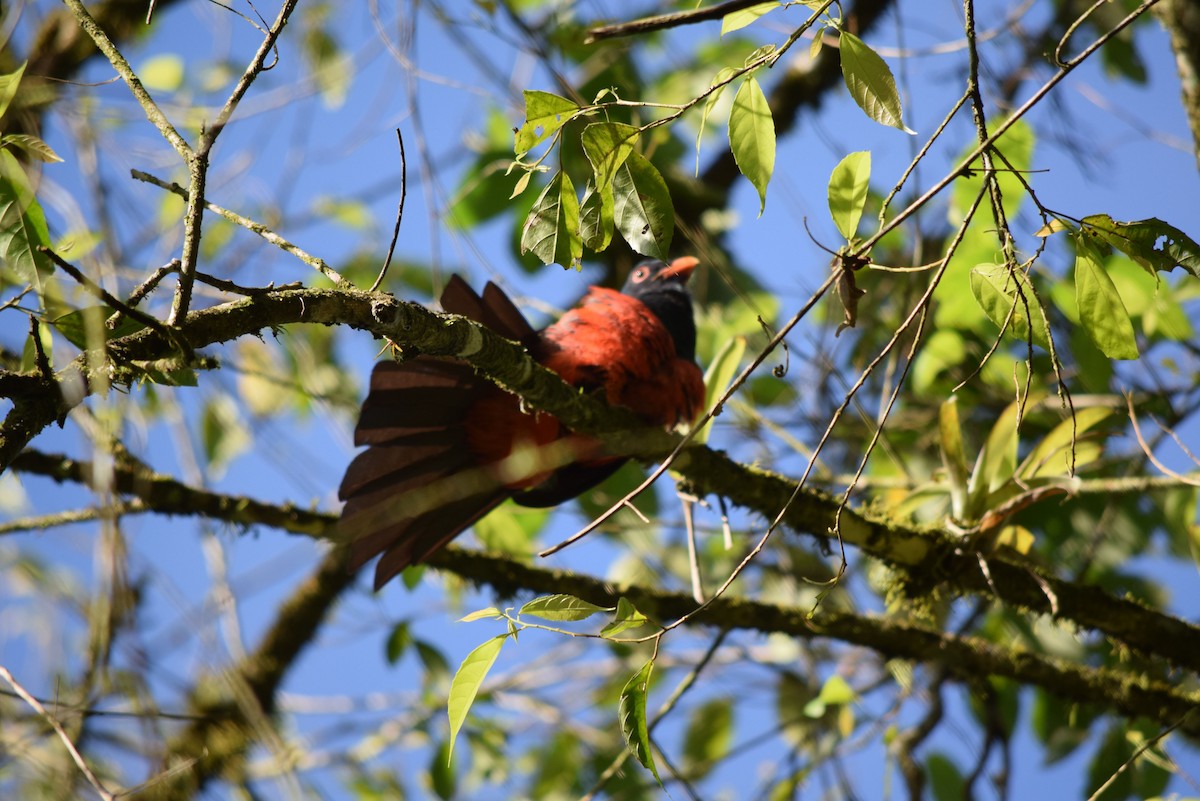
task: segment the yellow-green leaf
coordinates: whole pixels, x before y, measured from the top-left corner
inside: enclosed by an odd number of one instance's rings
[[[867,197],[871,167],[871,153],[867,151],[852,152],[844,157],[832,172],[828,188],[828,198],[831,215],[840,233],[849,241],[855,237]]]
[[[703,136],[708,117],[721,96],[727,84],[723,83],[736,71],[727,67],[719,70],[710,83],[709,87],[716,87],[707,98],[704,107],[700,124],[698,128],[696,142],[696,158],[695,175],[699,175],[701,141]]]
[[[858,37],[843,30],[839,36],[841,65],[845,83],[851,96],[868,116],[879,123],[895,128],[911,135],[916,133],[903,124],[901,102],[892,73],[885,61]]]
[[[508,634],[502,634],[487,640],[468,654],[461,664],[452,681],[448,699],[448,714],[450,726],[450,741],[447,758],[452,755],[457,736],[468,715],[469,711],[486,676],[495,662]]]
[[[648,618],[623,596],[618,599],[618,603],[613,621],[606,625],[600,632],[600,636],[606,638],[612,638],[626,631],[638,628],[650,622]]]
[[[1033,343],[1048,349],[1044,311],[1041,307],[1027,275],[1019,270],[1010,270],[1005,265],[981,264],[971,270],[970,281],[972,293],[989,319],[1008,334],[1020,341],[1027,342],[1031,335]],[[1034,321],[1031,332],[1029,321],[1031,316]]]
[[[49,163],[63,162],[63,160],[51,147],[38,137],[30,134],[10,134],[0,138],[0,146],[16,146],[38,160]]]
[[[1102,265],[1103,255],[1099,253],[1086,235],[1076,236],[1076,252],[1075,275],[1076,299],[1081,324],[1098,348],[1107,356],[1114,359],[1136,359],[1139,354],[1134,329],[1128,312],[1113,282]]]
[[[773,173],[776,150],[776,138],[773,116],[767,100],[758,82],[753,76],[749,76],[743,82],[734,99],[730,115],[728,131],[731,149],[740,170],[757,189],[760,199],[760,217],[765,207],[766,190]]]
[[[1061,422],[1044,437],[1024,460],[1018,472],[1024,479],[1067,475],[1099,456],[1099,450],[1092,448],[1084,449],[1078,438],[1089,430],[1110,417],[1114,413],[1108,408],[1090,407],[1075,411],[1074,420],[1069,418]],[[1074,462],[1072,465],[1072,444],[1073,440],[1075,444]]]
[[[648,686],[654,663],[651,659],[627,682],[621,692],[619,706],[619,716],[624,737],[631,752],[644,767],[651,771],[660,786],[662,784],[654,762],[646,717]]]
[[[517,155],[523,154],[554,133],[580,110],[577,104],[565,98],[546,92],[527,89],[524,93],[526,109],[525,121],[515,134],[514,149]]]
[[[0,74],[0,116],[3,116],[15,95],[23,75],[27,62],[23,62],[14,72],[5,74]]]
[[[581,621],[597,613],[613,611],[614,609],[599,606],[567,594],[557,594],[533,599],[521,607],[519,614],[555,621]]]
[[[577,197],[569,176],[559,171],[545,188],[530,211],[522,230],[521,253],[532,252],[545,264],[557,263],[566,268],[577,266],[582,256],[582,244],[579,233],[580,212]]]
[[[603,251],[610,244],[614,228],[614,198],[613,189],[611,184],[601,191],[597,191],[594,187],[589,187],[585,192],[580,214],[580,236],[585,246],[594,251]]]
[[[726,340],[710,362],[705,374],[706,401],[705,410],[711,409],[728,388],[737,371],[746,348],[746,338],[742,336],[735,336]],[[693,438],[700,444],[707,442],[715,421],[711,421]]]
[[[721,36],[734,31],[739,30],[751,24],[761,17],[770,12],[782,7],[777,0],[769,2],[764,2],[726,14],[722,19]]]
[[[184,76],[184,67],[182,59],[176,54],[163,54],[152,57],[143,63],[137,73],[143,84],[149,89],[170,92],[178,90],[182,84]]]
[[[1082,223],[1084,232],[1097,234],[1107,242],[1131,257],[1152,275],[1157,271],[1169,272],[1179,265],[1196,277],[1200,277],[1200,245],[1178,229],[1156,218],[1129,222],[1116,221],[1104,213],[1083,218]]]
[[[617,169],[623,164],[633,148],[640,134],[640,130],[632,125],[614,122],[598,122],[587,125],[581,135],[581,144],[595,174],[595,185],[602,190],[610,186]]]

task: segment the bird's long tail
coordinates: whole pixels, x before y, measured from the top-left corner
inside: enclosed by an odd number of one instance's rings
[[[406,567],[428,557],[512,494],[512,490],[499,485],[477,459],[469,445],[466,418],[473,406],[494,388],[461,361],[420,355],[403,363],[381,362],[376,365],[355,433],[355,444],[368,446],[349,466],[338,493],[345,502],[338,536],[351,542],[351,569],[357,569],[378,554],[383,554],[374,572],[376,590]],[[481,297],[455,275],[442,295],[442,308],[480,322],[506,337],[527,343],[536,334],[501,289],[489,283]]]

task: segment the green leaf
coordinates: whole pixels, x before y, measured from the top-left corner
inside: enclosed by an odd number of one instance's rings
[[[173,92],[179,89],[183,82],[184,74],[183,60],[177,55],[171,54],[164,54],[152,57],[142,64],[137,73],[142,82],[148,89]]]
[[[739,169],[756,188],[760,198],[760,217],[765,207],[766,190],[773,172],[776,149],[775,127],[772,113],[767,100],[757,80],[749,75],[743,82],[734,99],[730,115],[728,130],[731,149]]]
[[[1128,312],[1113,282],[1101,264],[1104,258],[1085,234],[1076,237],[1076,252],[1075,275],[1076,299],[1081,322],[1084,328],[1093,341],[1104,354],[1113,359],[1136,359],[1139,354],[1134,329]]]
[[[745,351],[747,342],[745,336],[734,336],[726,340],[710,362],[704,376],[705,388],[705,410],[710,409],[724,394],[735,376]],[[707,442],[715,422],[715,417],[693,439],[699,444]]]
[[[515,134],[514,149],[517,155],[522,155],[554,133],[580,110],[579,106],[568,99],[543,91],[526,90],[524,94],[526,110],[525,121]]]
[[[871,154],[868,150],[849,154],[841,160],[832,173],[828,189],[829,208],[834,221],[839,231],[848,241],[855,238],[867,197],[871,167]]]
[[[949,481],[953,515],[956,520],[964,520],[966,516],[968,474],[957,407],[957,396],[951,396],[948,400],[942,403],[939,409],[939,442],[942,459]]]
[[[1109,408],[1090,407],[1075,411],[1074,422],[1069,418],[1061,422],[1044,437],[1022,463],[1018,473],[1023,479],[1067,475],[1098,456],[1085,453],[1079,438],[1090,429],[1109,418],[1114,413]],[[1071,451],[1073,439],[1076,447],[1075,464],[1071,464]]]
[[[558,263],[565,268],[577,267],[582,255],[582,243],[579,232],[580,214],[578,199],[569,177],[560,170],[545,188],[530,211],[522,230],[521,254],[532,251],[544,264]]]
[[[399,661],[405,651],[412,641],[412,637],[408,621],[400,621],[393,626],[385,645],[385,656],[388,664],[394,664]]]
[[[841,675],[834,674],[829,677],[822,686],[818,698],[828,705],[842,705],[852,703],[857,699],[857,695]]]
[[[722,19],[721,36],[741,29],[751,24],[761,17],[770,12],[782,7],[778,0],[773,0],[769,2],[764,2],[736,11],[726,14]]]
[[[1105,213],[1085,217],[1082,221],[1083,232],[1097,235],[1109,244],[1131,257],[1152,275],[1157,271],[1171,272],[1177,265],[1182,267],[1196,277],[1200,277],[1200,246],[1180,230],[1156,218],[1129,222],[1115,221]]]
[[[14,72],[0,75],[0,116],[4,115],[16,93],[18,87],[22,78],[27,62],[23,62]]]
[[[935,801],[960,801],[965,797],[966,783],[961,773],[951,759],[940,753],[935,752],[926,757],[926,770]]]
[[[520,608],[519,614],[555,621],[580,621],[600,612],[609,612],[615,609],[599,606],[567,594],[557,594],[533,599]]]
[[[431,755],[428,771],[432,788],[438,798],[448,801],[456,796],[457,782],[457,776],[452,758],[452,742],[441,741]]]
[[[16,146],[40,161],[50,163],[63,162],[62,158],[47,144],[36,136],[28,134],[9,134],[0,138],[0,146]]]
[[[648,686],[654,663],[651,659],[635,674],[627,682],[621,692],[619,706],[619,716],[625,740],[631,752],[644,767],[651,771],[661,788],[662,784],[654,762],[646,717]]]
[[[885,61],[858,37],[846,31],[841,31],[839,36],[841,65],[845,83],[852,98],[870,118],[884,125],[895,128],[911,135],[916,133],[903,124],[901,103],[891,71]]]
[[[683,747],[683,757],[686,773],[703,779],[727,754],[734,737],[734,718],[732,701],[727,698],[714,698],[695,708],[689,716]]]
[[[580,237],[587,248],[597,252],[605,250],[610,243],[614,229],[614,198],[613,189],[611,185],[599,192],[590,185],[585,193],[580,212]]]
[[[610,122],[597,122],[586,126],[581,135],[581,144],[595,174],[595,184],[600,190],[610,186],[617,169],[623,164],[635,145],[640,134],[640,129],[624,123]]]
[[[504,617],[499,609],[495,607],[488,607],[477,610],[459,619],[458,622],[472,622],[483,619],[499,619]]]
[[[641,154],[633,151],[617,171],[613,184],[615,225],[632,249],[643,255],[668,261],[674,225],[674,211],[667,185],[656,168]]]
[[[210,472],[217,476],[222,475],[227,467],[235,458],[249,449],[253,439],[251,432],[244,424],[235,401],[228,394],[221,393],[211,396],[204,405],[201,418],[201,441],[203,450]]]
[[[40,277],[53,272],[53,264],[45,254],[37,250],[38,245],[50,246],[49,232],[42,209],[32,194],[5,175],[0,175],[0,265],[13,272],[23,280],[40,288]],[[12,155],[6,152],[0,152],[0,160]]]
[[[696,159],[695,176],[699,175],[701,141],[709,115],[723,93],[727,85],[723,82],[737,71],[727,67],[718,71],[710,83],[710,87],[716,87],[707,98],[704,107],[696,138]]]
[[[604,638],[613,638],[626,631],[638,628],[650,622],[648,618],[642,613],[627,599],[623,596],[618,599],[618,603],[613,621],[606,625],[600,632],[600,636]]]
[[[77,310],[61,316],[50,322],[63,337],[82,350],[99,347],[99,343],[92,339],[102,333],[105,341],[110,341],[140,331],[145,327],[142,323],[125,316],[121,318],[117,326],[113,329],[108,328],[105,321],[115,310],[105,306],[93,306]]]
[[[1034,343],[1048,350],[1044,314],[1027,275],[1019,270],[1009,270],[1005,265],[981,264],[971,270],[970,277],[971,290],[980,306],[996,326],[1019,341],[1028,342],[1031,335]],[[1031,331],[1029,323],[1030,312],[1035,322]]]
[[[1019,440],[1017,427],[1019,406],[1018,401],[1013,401],[1004,410],[993,425],[988,437],[977,458],[968,487],[971,508],[978,510],[988,494],[1000,488],[1012,478],[1016,470]],[[1024,400],[1027,408],[1040,400],[1041,395],[1033,395]]]
[[[1015,217],[1027,195],[1021,176],[1013,171],[1031,170],[1036,137],[1033,127],[1023,120],[1018,120],[1007,128],[993,145],[991,162],[994,170],[994,179],[999,188],[1004,201],[1004,210],[1009,218]],[[982,156],[975,159],[953,182],[950,198],[950,223],[956,226],[961,223],[982,188],[986,173],[982,170]],[[988,215],[985,233],[995,242],[994,229],[995,225],[990,204],[984,202]],[[956,163],[961,162],[975,147],[977,143],[971,142],[956,156]],[[1002,160],[996,153],[1004,155]]]
[[[509,635],[506,633],[489,639],[471,651],[463,661],[455,675],[451,685],[448,701],[448,714],[450,725],[450,738],[447,759],[452,755],[455,742],[468,713],[487,674],[495,662],[502,647]]]

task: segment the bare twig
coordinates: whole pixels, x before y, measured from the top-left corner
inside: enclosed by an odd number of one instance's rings
[[[32,695],[27,692],[22,685],[17,682],[7,668],[0,666],[0,678],[4,679],[21,699],[43,717],[54,730],[80,771],[99,797],[105,801],[115,801],[116,797],[111,791],[107,790],[96,775],[92,771],[63,727],[53,715]]]
[[[400,196],[392,238],[388,250],[384,263],[377,277],[369,291],[373,292],[378,289],[385,277],[392,260],[402,220],[406,195],[407,175],[407,165],[403,137],[398,127],[396,131],[399,146],[401,167],[401,177]]]

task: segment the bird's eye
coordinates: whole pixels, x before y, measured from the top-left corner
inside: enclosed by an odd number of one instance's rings
[[[648,268],[644,267],[639,267],[633,272],[632,278],[635,283],[641,283],[648,277],[650,272]]]

